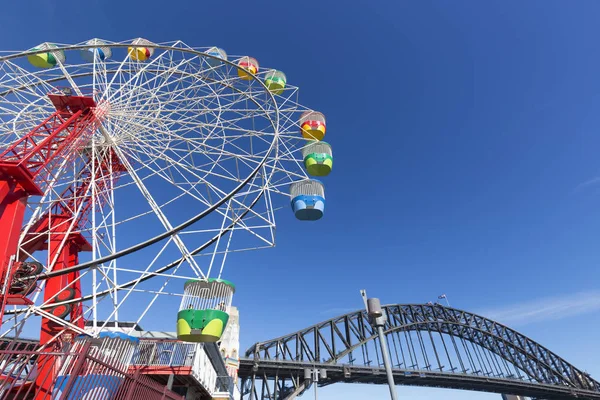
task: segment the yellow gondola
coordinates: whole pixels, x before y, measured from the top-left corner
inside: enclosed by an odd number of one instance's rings
[[[154,45],[154,43],[142,38],[137,38],[132,42],[132,46],[128,47],[128,52],[131,59],[138,61],[145,61],[151,58],[154,52],[154,47],[148,47],[148,45]]]

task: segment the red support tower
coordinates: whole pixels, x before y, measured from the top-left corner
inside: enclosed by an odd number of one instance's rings
[[[0,281],[2,285],[0,292],[2,296],[0,300],[0,322],[7,304],[23,304],[23,300],[9,295],[9,290],[16,268],[12,268],[11,260],[15,255],[29,196],[43,194],[44,181],[57,160],[69,156],[68,151],[72,145],[76,145],[78,140],[87,140],[99,122],[94,112],[96,104],[92,98],[80,96],[67,96],[59,94],[49,94],[49,97],[56,109],[54,113],[30,132],[18,140],[0,154]]]
[[[96,193],[105,193],[110,187],[110,182],[114,182],[125,169],[112,149],[109,149],[103,157],[92,157],[80,172],[77,186],[67,188],[60,197],[63,201],[57,201],[44,216],[33,225],[25,238],[23,248],[23,259],[26,255],[49,246],[49,261],[57,260],[52,267],[53,272],[77,265],[79,261],[79,252],[92,250],[90,244],[80,232],[84,227],[93,204],[90,185],[95,184]],[[47,280],[44,292],[44,303],[58,302],[81,296],[81,288],[78,271],[64,275],[60,275]],[[38,380],[37,385],[39,389],[38,400],[43,398],[53,390],[50,386],[54,372],[51,367],[55,363],[50,360],[51,356],[40,356],[38,363]],[[57,350],[61,342],[55,339],[61,332],[62,326],[47,318],[42,318],[40,345],[46,345],[46,352]],[[58,305],[49,310],[58,319],[70,316],[70,322],[80,328],[84,327],[82,307],[80,303],[73,305]],[[101,208],[104,197],[99,196],[97,206]]]
[[[106,193],[112,180],[113,184],[125,169],[112,149],[108,149],[107,153],[99,157],[91,157],[80,172],[77,179],[78,185],[68,187],[60,196],[61,200],[54,203],[48,212],[35,222],[24,237],[22,251],[19,255],[19,261],[24,261],[28,256],[36,251],[50,247],[49,262],[53,263],[56,258],[56,263],[50,266],[53,272],[77,265],[79,252],[92,250],[91,245],[81,232],[85,227],[92,205],[92,194],[91,186],[94,182],[96,193]],[[81,291],[80,284],[78,280],[79,272],[69,274],[48,279],[46,284],[45,295],[45,302],[52,300],[63,301],[76,297],[80,297]],[[81,311],[81,305],[75,305],[70,312],[70,321],[83,329],[84,323]],[[98,196],[96,206],[101,208],[106,196]],[[52,309],[56,315],[64,314],[65,306],[58,309]],[[60,292],[65,288],[73,289]],[[42,344],[47,343],[42,340]]]
[[[91,97],[66,95],[61,93],[52,93],[48,95],[57,110],[26,135],[21,138],[0,154],[0,325],[6,305],[15,304],[31,304],[25,295],[10,295],[10,289],[20,262],[15,257],[29,195],[42,195],[47,184],[46,180],[50,175],[57,161],[70,157],[75,149],[86,143],[100,122],[95,102]],[[64,268],[70,265],[77,265],[77,254],[83,247],[78,248],[71,243],[67,246],[61,246],[59,239],[62,235],[58,232],[51,235],[50,246],[55,254],[59,254],[57,264]],[[61,283],[59,276],[59,281],[49,283],[44,296],[52,298],[61,288],[56,289]],[[73,273],[70,279],[76,279]]]

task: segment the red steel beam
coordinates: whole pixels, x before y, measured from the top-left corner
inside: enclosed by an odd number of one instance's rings
[[[94,99],[76,96],[62,96],[50,94],[49,97],[57,109],[52,115],[27,134],[15,142],[0,154],[0,243],[0,279],[5,277],[8,271],[9,260],[15,253],[26,207],[27,198],[32,195],[40,195],[44,193],[38,186],[42,183],[40,177],[42,171],[51,169],[52,163],[60,159],[64,154],[66,149],[76,141],[92,133],[98,122],[92,108],[95,107]]]
[[[34,225],[36,235],[42,233],[42,238],[49,238],[50,245],[49,262],[56,261],[52,267],[53,272],[59,270],[74,266],[79,263],[79,251],[91,251],[91,246],[79,231],[83,228],[92,206],[92,196],[90,192],[90,186],[95,182],[98,194],[104,192],[107,188],[110,181],[114,182],[125,169],[112,149],[100,161],[96,166],[94,173],[96,179],[92,180],[92,163],[97,161],[92,157],[80,174],[79,185],[67,188],[61,196],[62,201],[57,202],[51,206],[50,211]],[[74,288],[76,297],[81,297],[81,285],[78,279],[79,271],[65,275],[60,275],[47,280],[44,291],[44,303],[50,303],[65,288]],[[53,339],[61,333],[62,326],[42,316],[40,339],[40,344],[45,345],[49,352],[53,347]],[[83,329],[84,323],[82,305],[78,303],[70,310],[70,322]],[[41,378],[37,383],[40,393],[47,393],[51,388],[45,387],[48,381]],[[42,376],[53,373],[50,370],[46,371],[44,365],[38,365],[38,369],[43,370]],[[47,243],[45,239],[33,243],[38,247],[42,247]],[[32,248],[27,250],[28,254],[40,248]],[[50,234],[43,234],[44,229]]]
[[[44,181],[52,172],[56,162],[71,156],[70,149],[77,146],[77,141],[85,140],[93,133],[99,122],[94,112],[97,103],[90,97],[49,94],[50,99],[57,110],[24,136],[0,153],[0,286],[0,325],[9,296],[9,291],[15,269],[11,266],[10,261],[16,254],[18,242],[29,196],[43,194],[42,188]],[[76,253],[70,245],[67,254],[54,252],[61,255],[60,262],[77,263]],[[47,380],[40,389],[51,391]],[[58,250],[56,244],[52,243],[51,248]]]

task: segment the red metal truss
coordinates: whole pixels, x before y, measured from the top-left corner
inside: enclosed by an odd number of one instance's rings
[[[95,112],[96,104],[92,98],[81,96],[72,96],[52,93],[48,95],[57,110],[27,134],[13,143],[0,154],[0,322],[3,315],[15,269],[11,264],[11,257],[15,256],[29,195],[43,195],[44,180],[51,176],[56,162],[72,156],[80,144],[86,143],[100,122]]]
[[[55,271],[77,265],[79,258],[68,256],[74,252],[77,254],[82,251],[91,251],[91,246],[81,232],[86,225],[92,206],[92,195],[90,186],[95,182],[96,193],[106,193],[112,180],[113,184],[125,168],[111,148],[106,155],[99,159],[91,158],[80,172],[76,186],[69,186],[60,197],[50,208],[30,229],[23,240],[22,251],[19,255],[19,261],[24,261],[31,253],[48,248],[48,241],[51,241],[49,258],[50,262],[67,258],[70,262],[57,262],[49,266]],[[47,300],[51,299],[62,289],[66,287],[72,287],[76,293],[82,293],[78,279],[79,273],[75,272],[64,277],[58,277],[49,279],[46,285]],[[83,327],[83,321],[81,313],[81,306],[76,306],[71,312],[71,322],[75,321]],[[61,281],[54,293],[49,288],[55,287],[51,283],[55,280]],[[98,196],[98,207],[102,206],[106,196]],[[92,180],[92,172],[96,178]]]
[[[30,255],[39,250],[48,249],[49,268],[55,271],[78,265],[80,251],[91,251],[91,246],[82,234],[92,207],[91,184],[99,195],[96,203],[101,207],[107,192],[114,181],[125,169],[112,149],[108,150],[102,158],[93,154],[81,169],[74,185],[69,186],[43,216],[32,225],[23,239],[22,253],[16,253],[28,197],[32,195],[42,195],[54,173],[58,162],[69,160],[82,150],[99,124],[103,111],[99,110],[91,97],[63,95],[50,93],[49,97],[56,109],[54,113],[0,154],[0,324],[6,305],[26,301],[26,292],[18,299],[9,293],[15,272]],[[81,297],[81,288],[78,271],[48,279],[45,286],[44,303],[59,302],[68,298]],[[64,318],[70,314],[70,322],[83,329],[84,323],[81,304],[73,305],[57,305],[49,310],[55,317]],[[44,353],[53,349],[55,338],[61,333],[61,326],[46,318],[42,318],[40,343],[45,346]],[[38,376],[53,376],[57,371],[42,364],[38,364]],[[40,393],[50,393],[52,389],[47,382],[37,381],[36,386]]]
[[[110,182],[115,183],[119,175],[126,170],[112,148],[107,151],[107,154],[99,159],[91,158],[92,161],[87,163],[79,178],[81,184],[75,187],[69,186],[61,196],[62,199],[69,199],[65,202],[57,202],[51,207],[51,215],[70,215],[79,209],[76,225],[83,228],[87,220],[92,202],[91,192],[89,190],[92,182],[96,182],[96,193],[106,193]],[[101,207],[106,197],[99,196],[98,205]],[[91,162],[97,162],[93,169]],[[92,173],[95,174],[92,180]]]
[[[51,242],[49,259],[51,263],[57,258],[57,262],[53,265],[49,265],[54,271],[77,265],[78,260],[74,258],[68,258],[72,261],[65,262],[65,257],[74,252],[91,251],[90,244],[81,232],[86,225],[92,206],[92,199],[91,186],[95,181],[96,193],[105,193],[111,181],[115,182],[121,172],[125,171],[125,168],[120,162],[114,151],[110,149],[104,157],[98,159],[92,158],[87,162],[77,177],[78,185],[70,186],[64,190],[60,197],[41,218],[36,221],[25,236],[22,245],[22,250],[19,254],[19,261],[23,261],[36,251],[48,248],[48,242]],[[66,275],[65,280],[56,292],[48,294],[48,300],[53,298],[60,290],[72,284],[78,278],[78,273]],[[72,312],[70,320],[83,324],[79,316]],[[106,196],[98,196],[98,207],[102,206]],[[46,288],[46,292],[51,292],[48,288],[54,286],[49,283],[59,277],[49,279]],[[80,292],[79,282],[75,282],[74,288],[76,292]],[[96,178],[92,180],[92,172]]]
[[[50,163],[59,159],[65,150],[77,140],[86,139],[93,131],[93,126],[98,121],[93,111],[95,104],[94,99],[75,96],[62,96],[50,94],[50,99],[57,108],[55,112],[26,135],[15,142],[0,154],[0,175],[7,179],[15,180],[31,195],[40,195],[44,192],[39,188],[38,175],[42,169],[52,170]],[[72,102],[73,106],[69,106]]]
[[[60,199],[53,203],[49,211],[36,221],[25,236],[22,246],[22,251],[18,256],[19,261],[23,261],[33,252],[47,248],[48,232],[65,232],[72,225],[70,240],[75,242],[81,247],[81,251],[92,251],[85,237],[79,233],[86,225],[92,204],[92,195],[90,185],[95,181],[95,192],[105,194],[111,181],[114,185],[119,175],[126,170],[113,149],[109,149],[106,155],[99,159],[91,158],[80,171],[77,179],[78,185],[70,186],[60,195]],[[106,196],[97,196],[97,206],[101,208],[106,199]],[[92,180],[92,172],[96,176]],[[77,219],[73,225],[73,218]],[[96,163],[93,167],[92,162]]]
[[[8,296],[15,271],[19,266],[18,259],[11,267],[11,259],[16,253],[28,197],[32,195],[43,195],[45,180],[52,177],[57,163],[74,156],[88,141],[100,122],[95,112],[96,104],[91,97],[52,94],[48,96],[56,109],[54,113],[0,154],[0,277],[2,284],[1,291],[0,322],[7,304],[16,300]],[[80,216],[88,215],[91,204],[91,196],[86,195],[95,177],[89,169],[84,166],[79,184],[66,190],[61,197],[62,201],[56,202],[30,231],[45,239],[31,241],[24,254],[32,253],[49,243],[49,260],[55,261],[54,269],[62,269],[78,264],[78,253],[83,250],[90,250],[90,246],[79,231],[85,222]],[[44,302],[54,302],[65,287],[73,286],[75,296],[82,294],[77,272],[47,280],[44,295]],[[44,344],[51,342],[53,337],[60,332],[58,325],[43,317],[40,342]],[[69,310],[69,306],[63,305],[63,313],[69,312],[72,322],[83,328],[81,304]],[[97,175],[110,177],[106,169],[114,167],[119,168],[120,163],[112,165],[114,154],[110,151],[108,161],[99,162]],[[39,365],[40,375],[53,375],[57,372]],[[46,382],[36,382],[41,392],[51,391]],[[87,166],[95,162],[93,156]]]
[[[35,238],[22,247],[28,254],[45,247],[49,240],[49,258],[52,270],[56,271],[77,265],[79,261],[79,251],[90,251],[91,247],[80,231],[84,228],[89,214],[92,210],[92,196],[91,185],[95,184],[96,193],[105,193],[125,169],[113,149],[109,149],[105,156],[98,159],[92,156],[80,172],[76,186],[69,186],[62,194],[59,201],[55,202],[47,213],[34,224],[29,233]],[[50,303],[61,300],[57,297],[63,292],[65,288],[72,288],[74,297],[81,297],[81,285],[78,271],[64,275],[60,275],[46,280],[46,285],[44,291],[44,303]],[[50,351],[53,346],[52,341],[60,334],[62,327],[44,316],[41,323],[40,344],[47,345],[45,351]],[[70,307],[70,322],[83,329],[84,323],[82,306],[79,302]],[[54,371],[46,370],[48,366],[44,364],[37,364],[41,376],[52,375]],[[51,388],[43,387],[47,382],[42,379],[36,382],[42,393]],[[104,196],[98,196],[98,206],[102,206]],[[54,314],[53,310],[61,310],[53,307],[50,312]]]

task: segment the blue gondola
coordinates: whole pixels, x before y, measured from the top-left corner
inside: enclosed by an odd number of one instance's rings
[[[291,199],[291,205],[297,219],[301,220],[312,221],[319,220],[323,216],[325,205],[324,185],[318,180],[305,179],[305,180],[293,183],[290,188]]]

